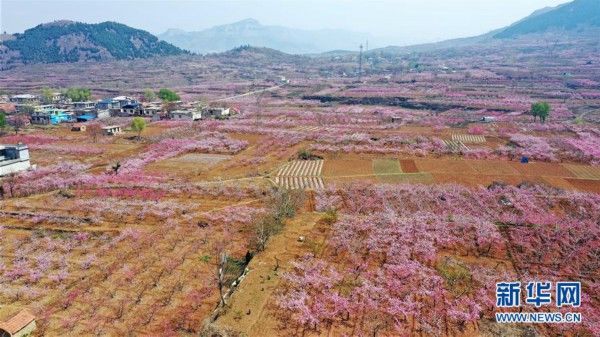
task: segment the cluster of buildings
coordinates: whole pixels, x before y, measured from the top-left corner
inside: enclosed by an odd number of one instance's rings
[[[206,118],[228,118],[232,113],[232,109],[225,107],[210,107],[198,108],[196,103],[171,102],[168,109],[165,113],[162,102],[141,103],[133,97],[121,96],[94,101],[73,102],[60,92],[52,93],[51,99],[46,95],[44,99],[38,96],[29,94],[16,95],[9,97],[0,97],[0,103],[5,104],[9,102],[17,113],[29,115],[29,120],[32,124],[45,125],[55,125],[63,123],[72,123],[71,131],[85,132],[87,128],[85,122],[110,117],[128,117],[135,116],[150,117],[154,120],[170,119],[175,120],[194,121]],[[31,167],[28,148],[25,144],[5,145],[0,145],[0,177],[26,170]],[[121,126],[102,126],[102,134],[110,136],[123,132]]]
[[[209,107],[199,108],[192,103],[173,102],[168,112],[164,112],[162,101],[143,103],[134,98],[126,96],[120,96],[94,101],[73,102],[60,92],[55,92],[50,99],[42,100],[39,96],[28,94],[13,95],[8,99],[15,107],[16,112],[29,114],[31,123],[41,125],[54,125],[66,122],[75,122],[84,123],[96,119],[100,119],[108,117],[128,117],[135,116],[150,117],[154,120],[168,119],[179,120],[199,120],[203,118],[228,118],[232,111],[227,107]]]

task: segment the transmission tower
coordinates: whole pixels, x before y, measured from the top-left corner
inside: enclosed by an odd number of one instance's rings
[[[358,80],[361,81],[362,71],[362,61],[363,49],[363,45],[361,44],[359,48],[360,48],[359,57],[359,63],[358,76]]]

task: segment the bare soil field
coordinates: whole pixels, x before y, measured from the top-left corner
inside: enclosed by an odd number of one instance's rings
[[[407,173],[418,173],[419,171],[414,160],[405,159],[401,159],[400,162],[402,172]]]
[[[323,171],[323,176],[327,177],[342,176],[354,176],[369,175],[373,174],[372,161],[369,159],[327,159],[324,164]]]
[[[470,175],[474,175],[477,173],[470,164],[463,160],[457,159],[446,159],[442,160],[432,159],[416,159],[415,161],[416,165],[420,172],[428,172],[434,174],[442,173],[449,174],[456,174],[468,176]]]
[[[577,178],[583,179],[596,180],[600,180],[600,168],[598,167],[583,166],[579,165],[565,164],[563,166],[573,173]]]
[[[596,193],[600,193],[600,180],[578,179],[566,178],[565,180],[574,187],[579,190],[591,192]]]

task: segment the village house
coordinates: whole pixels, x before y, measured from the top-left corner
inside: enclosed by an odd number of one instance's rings
[[[102,127],[102,133],[105,135],[109,136],[113,136],[122,132],[122,128],[119,126],[104,126],[106,127]]]
[[[30,336],[36,328],[35,316],[26,310],[22,310],[14,316],[6,321],[0,322],[0,337],[23,337]]]
[[[202,116],[202,112],[195,110],[176,110],[169,112],[169,117],[174,120],[186,120],[191,121],[200,120]]]
[[[85,113],[94,111],[96,108],[96,103],[92,101],[85,101],[81,102],[73,102],[72,105],[74,111],[78,113]]]
[[[32,124],[41,125],[46,125],[50,124],[50,116],[41,112],[35,112],[30,116],[31,122]]]
[[[149,116],[153,116],[158,114],[162,111],[162,107],[157,103],[148,103],[150,104],[145,104],[143,108],[144,112],[145,115]]]
[[[62,103],[67,103],[67,101],[70,101],[63,93],[59,92],[53,92],[51,98],[51,102],[55,104]]]
[[[143,106],[139,103],[135,102],[137,103],[133,103],[127,104],[121,107],[120,111],[119,116],[125,116],[123,117],[132,116],[143,116],[144,114],[144,110]]]
[[[121,110],[126,106],[134,104],[140,104],[137,100],[131,97],[125,96],[118,96],[113,98],[106,98],[97,102],[95,106],[98,111],[98,118],[104,118],[104,115],[121,115],[125,113]],[[130,107],[125,109],[131,109]]]
[[[111,98],[108,98],[97,101],[95,106],[97,110],[104,110],[109,111],[115,109],[120,109],[120,105],[118,101],[116,101]]]
[[[70,105],[72,101],[64,93],[60,92],[53,92],[48,95],[49,96],[44,95],[42,96],[38,96],[38,100],[43,103],[46,104],[51,104],[65,106]]]
[[[229,108],[217,107],[205,107],[202,112],[202,115],[206,117],[221,118],[228,117],[230,114],[230,110]]]
[[[67,113],[65,110],[53,108],[46,108],[40,111],[34,111],[31,115],[31,124],[46,125],[50,124],[55,125],[59,124],[63,122],[70,122],[74,121],[73,113]]]
[[[10,98],[10,102],[17,104],[23,104],[34,105],[39,103],[39,99],[37,96],[29,94],[21,94],[19,95],[15,95]]]
[[[26,170],[31,167],[29,153],[27,145],[21,144],[15,145],[0,145],[0,176],[4,176],[9,174],[18,172]]]
[[[16,112],[27,112],[34,107],[39,104],[39,99],[37,96],[29,94],[23,94],[19,95],[15,95],[10,98],[10,102],[14,104]]]
[[[52,109],[56,108],[56,106],[51,104],[47,104],[45,105],[39,105],[35,106],[33,111],[36,112],[44,112],[46,110]]]
[[[113,98],[113,101],[116,101],[118,104],[120,109],[126,105],[139,103],[136,99],[131,97],[125,96],[118,96]]]

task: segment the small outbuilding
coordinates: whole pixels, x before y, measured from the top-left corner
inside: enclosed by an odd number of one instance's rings
[[[228,117],[230,114],[230,108],[218,107],[205,107],[202,112],[203,116],[207,117],[220,118]]]
[[[14,145],[0,145],[0,176],[3,176],[18,172],[27,170],[31,167],[29,153],[27,145],[21,143]]]
[[[78,132],[85,132],[86,130],[86,125],[82,124],[74,124],[71,129],[71,131]]]
[[[104,135],[111,136],[118,134],[122,132],[122,128],[119,126],[106,126],[101,128]]]
[[[11,318],[7,320],[0,323],[0,337],[21,337],[30,336],[36,328],[35,316],[27,310],[22,310]]]
[[[199,111],[191,110],[174,110],[176,111],[171,111],[169,114],[170,118],[174,120],[189,120],[191,121],[200,120],[203,114]]]

